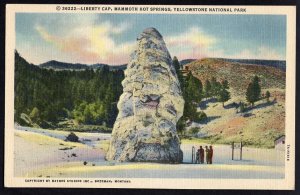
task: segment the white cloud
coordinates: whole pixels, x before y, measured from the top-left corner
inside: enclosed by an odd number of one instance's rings
[[[123,23],[119,25],[114,25],[109,22],[103,22],[100,24],[96,24],[94,20],[97,18],[93,18],[95,19],[85,20],[84,26],[78,24],[72,28],[70,28],[68,32],[63,35],[57,35],[49,33],[43,26],[36,26],[36,29],[42,38],[46,41],[51,44],[65,54],[69,54],[71,58],[74,62],[87,63],[100,63],[118,64],[125,63],[128,61],[130,53],[133,50],[134,42],[128,42],[117,44],[113,38],[113,36],[118,35],[123,32],[127,30],[131,25],[127,23]]]
[[[245,49],[232,55],[226,55],[223,50],[214,51],[210,51],[208,54],[209,57],[228,58],[235,59],[255,59],[274,60],[285,60],[285,55],[280,53],[275,49],[268,47],[264,46],[260,46],[254,51],[247,49]]]
[[[217,38],[211,35],[209,35],[197,27],[191,27],[184,32],[180,34],[172,36],[166,36],[165,40],[168,48],[170,49],[171,55],[176,55],[179,59],[194,58],[201,58],[207,56],[207,53],[210,48],[217,42]]]
[[[93,64],[94,63],[120,64],[128,62],[130,53],[133,51],[135,44],[135,40],[129,42],[117,43],[114,37],[121,36],[121,34],[130,29],[133,26],[129,23],[124,22],[120,24],[116,24],[106,21],[99,23],[99,17],[91,16],[82,16],[74,15],[74,17],[56,22],[50,21],[45,25],[36,25],[36,30],[44,40],[61,52],[61,54],[55,57],[58,60],[66,59],[68,55],[73,62]],[[241,50],[231,55],[227,55],[225,51],[216,48],[220,42],[216,37],[208,34],[198,27],[191,27],[182,33],[170,36],[164,35],[166,44],[172,56],[176,56],[180,59],[186,59],[190,58],[199,59],[205,57],[232,58],[239,59],[285,59],[285,56],[279,53],[276,49],[265,46],[258,47],[256,51],[248,49]],[[51,29],[48,27],[58,28],[58,30]],[[51,26],[52,22],[56,26]]]

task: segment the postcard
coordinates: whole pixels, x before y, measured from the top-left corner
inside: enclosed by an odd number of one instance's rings
[[[9,4],[6,6],[5,121],[5,187],[113,188],[192,189],[266,189],[293,190],[295,185],[295,80],[296,6],[211,6],[191,5],[182,6],[160,5],[37,5]]]

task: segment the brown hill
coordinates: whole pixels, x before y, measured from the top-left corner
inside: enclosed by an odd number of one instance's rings
[[[232,90],[232,93],[236,95],[244,95],[247,87],[252,78],[256,75],[260,78],[260,82],[262,89],[275,88],[285,89],[285,72],[277,68],[272,67],[268,66],[256,65],[251,65],[232,62],[225,61],[221,59],[207,58],[195,61],[194,61],[186,65],[185,68],[192,72],[194,76],[195,76],[201,80],[204,85],[206,79],[210,79],[213,77],[220,81],[227,79]]]
[[[242,64],[234,62],[227,62],[221,59],[213,59],[209,58],[195,61],[188,64],[185,67],[184,73],[191,71],[193,75],[200,79],[204,85],[206,79],[210,80],[213,76],[219,81],[228,80],[231,94],[231,99],[225,103],[225,107],[219,102],[203,99],[198,110],[204,111],[207,115],[209,120],[205,123],[200,125],[199,132],[203,135],[202,138],[212,144],[219,143],[224,143],[229,144],[232,142],[238,142],[242,140],[247,145],[257,147],[265,147],[270,148],[274,147],[274,140],[279,136],[285,134],[285,72],[277,68],[267,66]],[[240,113],[233,105],[242,101],[247,103],[245,96],[246,88],[256,74],[260,79],[260,84],[264,94],[267,90],[271,93],[270,102],[265,99],[256,102],[254,108],[248,104],[245,113]]]

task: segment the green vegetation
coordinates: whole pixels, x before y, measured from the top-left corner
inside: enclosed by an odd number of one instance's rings
[[[249,83],[246,94],[246,98],[249,103],[251,103],[252,106],[254,106],[254,103],[259,100],[260,100],[261,96],[261,88],[259,83],[259,79],[258,76],[255,75],[255,76],[252,81],[252,82]]]
[[[221,91],[222,86],[220,82],[217,81],[215,77],[212,77],[210,82],[211,84],[211,93],[210,91],[211,97],[216,97],[218,96],[220,91]]]
[[[211,97],[211,85],[209,80],[206,80],[205,83],[204,88],[204,92],[205,98],[207,98]]]
[[[204,97],[207,98],[217,98],[218,101],[223,103],[224,108],[224,103],[230,99],[230,94],[228,90],[229,88],[229,84],[227,80],[223,80],[222,83],[218,82],[216,78],[214,77],[211,78],[211,81],[207,80],[206,79],[204,87],[200,79],[196,78],[191,71],[184,77],[182,72],[180,70],[182,69],[180,64],[176,56],[173,59],[173,64],[176,70],[177,76],[179,80],[184,99],[185,100],[183,117],[178,121],[177,126],[177,131],[182,134],[186,126],[186,121],[188,120],[198,122],[207,121],[207,116],[204,111],[198,113],[197,109],[198,105]]]
[[[212,144],[211,140],[208,138],[201,138],[189,137],[185,137],[181,139],[181,143],[185,143],[188,144],[186,143],[195,144]]]
[[[185,117],[181,117],[178,121],[176,125],[177,132],[182,135],[184,132],[186,126],[186,122],[184,118]]]
[[[197,60],[189,63],[182,73],[186,76],[190,70],[192,75],[203,82],[203,96],[204,100],[201,101],[199,106],[204,111],[208,118],[204,123],[200,125],[199,134],[202,138],[196,138],[191,133],[191,127],[184,128],[190,130],[180,130],[184,132],[179,135],[182,142],[195,143],[228,144],[232,142],[238,142],[242,140],[246,146],[254,147],[273,148],[275,139],[279,136],[285,133],[285,122],[286,117],[285,112],[285,72],[277,68],[259,65],[249,65],[238,63],[228,62],[222,59],[206,59]],[[257,87],[252,87],[257,90],[254,94],[258,91],[264,92],[264,95],[257,95],[258,100],[252,103],[247,100],[246,96],[248,84],[254,82]],[[224,88],[229,94],[229,100],[225,101],[227,94],[218,93],[218,91],[224,92]],[[222,109],[222,104],[216,102],[225,102],[225,109]],[[176,125],[183,127],[182,122]],[[266,103],[268,100],[273,102]]]
[[[218,99],[221,103],[222,101],[223,108],[224,106],[224,102],[228,101],[230,98],[230,94],[228,90],[229,89],[229,85],[227,80],[223,80],[225,81],[222,81],[221,89],[219,90],[218,95]]]
[[[242,113],[246,111],[246,106],[244,102],[240,102],[239,108],[240,106],[240,112]]]
[[[188,120],[194,121],[198,121],[204,119],[205,119],[206,115],[201,112],[201,113],[197,112],[197,107],[198,103],[202,100],[203,96],[203,86],[201,81],[192,75],[190,71],[186,77],[183,77],[183,75],[181,71],[180,72],[181,66],[176,56],[173,59],[173,65],[174,65],[181,88],[183,95],[184,100],[185,100],[183,117],[179,120],[177,124],[177,128],[178,132],[182,132],[185,128],[187,119]]]
[[[74,126],[63,127],[59,127],[55,129],[59,130],[75,132],[97,132],[106,133],[110,133],[112,132],[112,128],[107,127],[102,125],[74,125],[76,126],[72,125]]]
[[[105,66],[96,70],[88,69],[80,71],[58,71],[43,69],[37,66],[28,63],[15,51],[15,121],[22,125],[32,126],[36,124],[43,128],[57,128],[60,121],[74,119],[77,124],[86,125],[103,125],[108,127],[112,127],[118,113],[117,108],[117,102],[122,92],[122,87],[121,82],[124,78],[123,70],[109,71],[109,67]]]
[[[249,146],[264,147],[273,147],[275,138],[284,133],[285,126],[283,122],[285,118],[285,74],[273,68],[262,68],[255,66],[228,64],[218,60],[202,60],[191,65],[188,65],[191,72],[185,72],[175,56],[173,62],[185,101],[183,117],[177,122],[177,130],[183,142],[194,142],[216,144],[228,144],[232,142],[241,140],[242,134],[244,144]],[[109,67],[105,66],[96,70],[88,69],[77,71],[68,70],[56,71],[49,69],[44,69],[28,63],[16,52],[15,59],[15,121],[21,125],[54,129],[75,132],[111,132],[115,120],[118,113],[117,102],[122,92],[121,82],[124,78],[124,73],[120,70],[109,71]],[[206,124],[201,125],[201,129],[195,128],[185,131],[188,120]],[[200,130],[208,133],[207,137],[199,139],[190,137]],[[275,107],[265,103],[270,101],[271,92],[277,103]],[[196,111],[199,103],[205,103],[205,112]],[[223,104],[228,102],[226,109],[221,109],[221,104],[215,103],[215,99]],[[255,102],[261,109],[250,108]],[[261,97],[261,88],[265,91],[265,95]],[[245,114],[237,114],[237,107],[240,112]],[[108,142],[102,143],[107,147]],[[203,86],[201,81],[205,81]]]
[[[270,92],[268,91],[266,91],[266,94],[265,99],[266,97],[268,104],[270,102],[269,97],[270,99]]]
[[[186,78],[185,87],[184,96],[185,94],[185,99],[192,103],[199,103],[202,99],[203,90],[203,86],[201,80],[200,80],[193,76],[191,72],[189,72]]]

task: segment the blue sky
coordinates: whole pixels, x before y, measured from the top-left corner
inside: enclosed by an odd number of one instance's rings
[[[179,59],[194,58],[215,57],[249,59],[272,59],[285,60],[286,52],[286,17],[282,15],[210,15],[136,14],[70,14],[20,13],[16,13],[16,48],[25,59],[34,64],[39,64],[51,60],[56,60],[74,63],[85,63],[89,64],[98,63],[119,64],[128,63],[129,56],[135,47],[136,38],[146,27],[155,27],[163,36],[172,57],[176,55]]]

